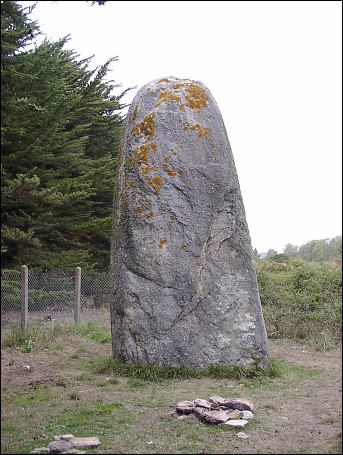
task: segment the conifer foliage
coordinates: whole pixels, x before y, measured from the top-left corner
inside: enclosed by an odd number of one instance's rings
[[[106,269],[109,261],[111,216],[115,161],[123,118],[121,112],[124,106],[120,101],[126,91],[116,96],[112,94],[117,85],[106,79],[112,63],[116,61],[116,56],[95,70],[90,68],[92,57],[81,60],[75,51],[65,49],[68,36],[56,42],[44,41],[37,45],[36,38],[39,33],[39,26],[29,19],[30,11],[13,1],[6,1],[2,4],[1,27],[1,82],[2,96],[1,107],[2,123],[1,134],[2,156],[1,160],[2,222],[1,262],[3,267],[15,267],[24,263],[31,267],[55,268],[68,268],[80,266],[86,269]]]

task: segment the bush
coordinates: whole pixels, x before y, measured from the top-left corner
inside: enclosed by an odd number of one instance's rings
[[[256,263],[258,281],[261,301],[269,338],[289,338],[315,340],[317,347],[327,348],[338,343],[341,336],[342,290],[341,269],[325,263],[310,263],[296,259],[280,263],[270,260]]]

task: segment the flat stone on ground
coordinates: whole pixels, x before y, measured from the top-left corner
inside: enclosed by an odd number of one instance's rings
[[[230,407],[234,409],[237,409],[243,411],[245,410],[252,411],[254,407],[252,402],[250,400],[242,399],[234,399],[230,401]]]
[[[47,447],[40,447],[42,448],[37,448],[32,450],[30,453],[31,454],[48,454],[50,453],[50,449]]]
[[[207,400],[201,399],[198,399],[194,400],[194,402],[195,406],[202,407],[202,408],[211,409],[211,402],[210,404]]]
[[[70,442],[61,440],[50,442],[48,446],[50,450],[50,453],[61,453],[73,448],[73,446]]]
[[[87,448],[95,448],[99,446],[100,446],[100,442],[98,438],[94,437],[90,437],[86,438],[72,438],[70,441],[70,442],[74,447]]]
[[[213,396],[209,398],[210,401],[220,406],[224,406],[226,407],[230,404],[230,400],[222,398],[223,397],[217,396]]]
[[[201,418],[207,422],[210,423],[219,424],[224,422],[228,420],[228,416],[227,416],[226,412],[213,410],[214,411],[206,411],[202,414]]]
[[[249,420],[240,419],[236,419],[234,420],[228,420],[224,422],[219,424],[221,426],[227,428],[243,428],[247,425],[248,421]]]
[[[176,405],[176,411],[180,413],[187,414],[188,414],[192,413],[195,407],[195,405],[193,401],[189,401],[185,400],[180,402]]]
[[[64,452],[61,453],[63,454],[75,454],[73,455],[85,454],[86,452],[75,448],[71,448],[73,449],[70,449]]]
[[[242,432],[238,432],[240,433],[237,433],[237,437],[241,439],[248,439],[249,437],[246,433]]]

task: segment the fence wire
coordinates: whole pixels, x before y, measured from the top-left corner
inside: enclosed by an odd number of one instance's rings
[[[72,323],[74,314],[75,292],[75,271],[55,270],[44,271],[33,269],[28,269],[28,323],[44,321],[63,323]],[[108,272],[85,272],[81,271],[81,322],[93,319],[100,309],[109,309],[110,295],[110,277]],[[21,297],[21,275],[19,270],[1,270],[1,328],[9,328],[20,325]]]

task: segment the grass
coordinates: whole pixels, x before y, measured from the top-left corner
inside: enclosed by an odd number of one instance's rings
[[[98,374],[110,374],[132,378],[142,381],[157,382],[168,380],[196,379],[206,377],[214,379],[245,379],[259,381],[274,379],[279,377],[287,372],[291,367],[275,359],[271,359],[270,364],[267,368],[253,367],[229,367],[221,365],[212,366],[206,369],[193,369],[182,365],[174,367],[160,367],[151,364],[143,365],[137,365],[129,364],[122,360],[108,356],[94,360],[91,364],[92,371]]]
[[[93,341],[100,343],[111,343],[111,335],[98,326],[95,322],[91,321],[87,321],[84,325],[77,325],[72,328],[72,333],[75,335],[88,338]]]
[[[90,323],[72,328],[59,328],[53,333],[46,333],[43,328],[34,332],[12,335],[10,346],[18,346],[29,338],[34,342],[32,358],[37,367],[34,373],[62,375],[67,387],[59,387],[56,380],[39,384],[32,391],[27,378],[23,381],[17,376],[2,386],[2,413],[3,417],[2,434],[2,453],[29,453],[34,448],[47,445],[57,434],[71,433],[77,436],[98,436],[105,453],[114,449],[121,453],[239,453],[241,449],[252,443],[259,454],[263,452],[264,440],[276,438],[285,431],[274,417],[279,415],[280,403],[297,398],[305,400],[305,392],[300,396],[294,393],[295,388],[301,386],[307,392],[316,382],[315,375],[325,375],[323,371],[292,364],[272,358],[269,367],[265,369],[254,367],[249,368],[216,366],[203,370],[196,370],[182,366],[171,368],[161,368],[151,365],[133,366],[103,353],[110,353],[110,347],[105,340],[109,338],[108,332],[96,323]],[[240,396],[251,399],[256,405],[256,417],[249,423],[247,431],[252,438],[244,442],[237,438],[236,430],[228,431],[213,425],[207,425],[194,418],[178,420],[170,415],[175,404],[184,399],[207,398],[215,393],[224,397]],[[339,438],[326,442],[331,453],[339,453],[340,442]],[[315,447],[305,433],[304,440],[298,441],[299,453],[306,447]],[[338,422],[330,416],[323,418],[322,425],[337,426]],[[40,371],[41,360],[40,354],[46,352],[50,363]],[[55,361],[59,369],[56,373],[51,367]],[[50,349],[40,351],[39,347],[46,344]],[[5,361],[6,369],[9,362]],[[16,361],[13,368],[18,366]]]
[[[11,329],[1,342],[2,347],[18,347],[23,352],[31,352],[35,346],[36,347],[48,346],[51,351],[59,351],[63,350],[63,344],[59,343],[50,344],[53,341],[61,336],[70,335],[75,335],[79,337],[87,338],[98,343],[103,344],[111,342],[111,335],[103,329],[94,321],[87,321],[86,323],[79,325],[75,325],[67,327],[56,325],[52,328],[44,326],[31,324],[26,330],[19,328],[15,328]],[[74,358],[78,358],[79,353],[86,352],[86,349],[81,347],[78,353],[73,354]]]

